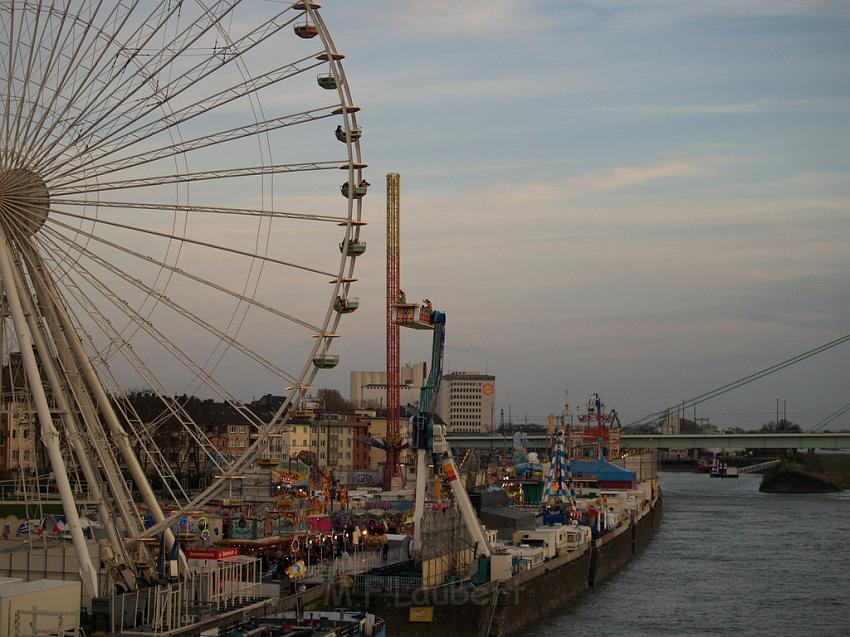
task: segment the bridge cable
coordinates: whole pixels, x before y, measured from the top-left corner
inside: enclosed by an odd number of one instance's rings
[[[676,405],[676,408],[682,407],[686,409],[720,396],[733,390],[762,378],[842,344],[850,341],[850,333],[817,347],[731,382],[708,392],[699,395]],[[674,407],[668,408],[645,416],[624,426],[624,430],[652,422],[665,414]]]
[[[811,428],[809,431],[814,432],[836,420],[836,419],[850,410],[850,403],[848,403],[843,406],[839,408],[823,419]]]

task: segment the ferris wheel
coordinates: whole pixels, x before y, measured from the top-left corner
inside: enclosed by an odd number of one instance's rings
[[[81,566],[84,585],[96,594],[97,584],[78,517],[79,499],[91,502],[110,539],[114,579],[128,586],[145,573],[145,539],[162,532],[172,544],[171,526],[179,516],[210,501],[232,477],[264,453],[317,374],[339,362],[331,350],[341,317],[359,304],[349,294],[356,258],[366,250],[360,238],[365,182],[357,117],[341,59],[315,2],[278,3],[236,0],[7,0],[0,2],[0,269],[3,295],[4,404],[30,403]],[[175,470],[174,449],[165,448],[157,432],[176,423],[210,469],[211,484],[191,493]],[[229,454],[186,404],[194,399],[225,406],[228,426],[247,426],[251,433],[240,456]],[[262,412],[248,397],[280,393],[287,388],[283,402]],[[131,391],[156,404],[156,417],[140,413]],[[146,523],[133,501],[140,499],[155,524]],[[176,509],[165,515],[160,500],[174,501]]]

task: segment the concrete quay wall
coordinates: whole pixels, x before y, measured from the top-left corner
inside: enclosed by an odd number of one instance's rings
[[[595,586],[617,572],[633,558],[634,554],[632,537],[633,527],[622,526],[613,532],[594,542],[591,560],[591,567],[589,585]]]
[[[561,557],[546,564],[546,572],[522,582],[512,581],[501,594],[492,624],[486,614],[484,618],[490,625],[482,625],[483,630],[477,634],[484,636],[508,635],[522,630],[529,624],[557,610],[563,609],[565,604],[583,594],[588,588],[591,563],[591,550],[579,555]]]

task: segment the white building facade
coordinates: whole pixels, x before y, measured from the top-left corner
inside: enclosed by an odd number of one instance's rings
[[[352,371],[350,375],[350,394],[349,399],[355,409],[369,408],[381,409],[386,407],[386,372]],[[420,391],[427,379],[427,367],[425,362],[405,365],[400,370],[400,405],[418,405]]]
[[[437,405],[437,414],[446,425],[448,433],[489,433],[494,430],[495,420],[495,376],[476,372],[454,372],[442,376]]]

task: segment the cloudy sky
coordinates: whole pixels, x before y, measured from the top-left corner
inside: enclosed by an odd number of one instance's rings
[[[356,3],[327,0],[322,12],[342,52],[364,130],[363,149],[373,187],[368,203],[367,255],[357,263],[362,309],[345,321],[339,346],[344,363],[319,381],[347,392],[349,370],[383,368],[384,173],[402,173],[402,288],[412,297],[428,297],[448,313],[447,369],[489,371],[497,376],[497,407],[517,420],[538,420],[561,408],[565,387],[576,401],[597,390],[629,420],[676,403],[850,332],[850,7],[844,2],[789,0],[646,1],[371,0]],[[809,426],[850,400],[850,345],[845,345],[697,409],[717,424],[753,427],[773,418],[776,397],[786,400],[789,418]],[[422,332],[403,335],[402,361],[425,360],[430,342]]]
[[[366,255],[358,259],[353,290],[362,308],[342,320],[333,349],[343,361],[312,384],[348,392],[349,371],[384,368],[385,173],[402,173],[402,286],[410,298],[429,298],[448,315],[446,368],[496,374],[497,414],[538,422],[562,408],[566,389],[573,404],[598,391],[629,422],[850,333],[850,7],[845,0],[588,1],[538,0],[326,0],[321,12],[341,52],[363,130],[362,148],[372,189],[366,199]],[[52,210],[35,239],[111,386],[244,399],[282,391],[307,367],[340,261],[337,224],[217,213],[227,207],[341,215],[348,205],[339,193],[344,148],[332,134],[336,121],[319,118],[302,125],[274,127],[265,137],[236,135],[224,145],[196,143],[235,128],[332,108],[338,97],[316,85],[318,40],[297,39],[289,24],[255,47],[244,47],[255,27],[290,5],[262,0],[246,0],[223,22],[243,51],[238,65],[225,63],[218,31],[188,28],[203,12],[191,1],[173,15],[146,45],[130,20],[121,39],[103,39],[81,19],[72,28],[96,42],[74,66],[67,86],[63,64],[53,64],[55,46],[15,47],[18,67],[39,70],[0,80],[17,97],[30,95],[21,78],[44,76],[80,114],[63,119],[65,108],[38,110],[39,117],[56,117],[29,159],[48,180]],[[850,401],[849,343],[700,407],[696,414],[722,426],[756,427],[773,418],[777,397],[786,402],[789,418],[811,426]],[[198,114],[192,106],[297,59],[310,69],[260,90],[261,114],[252,99],[222,101]],[[64,36],[62,14],[53,11],[43,30],[71,60],[80,40]],[[404,333],[401,360],[414,363],[429,358],[428,334]],[[328,170],[272,174],[255,168],[317,161]],[[134,74],[111,61],[140,46]],[[0,25],[0,59],[14,29],[5,12]],[[182,143],[177,145],[160,107],[164,94]],[[36,28],[16,29],[21,41],[39,41]],[[0,128],[0,143],[17,142],[13,127]],[[114,28],[105,5],[93,21]],[[142,2],[134,20],[142,20],[155,5]],[[18,13],[34,24],[34,5]],[[258,301],[248,312],[243,293]],[[849,415],[832,426],[850,428]]]

